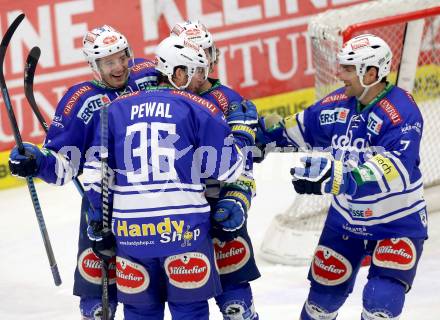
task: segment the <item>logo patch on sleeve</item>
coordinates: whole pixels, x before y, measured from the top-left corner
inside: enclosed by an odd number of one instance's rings
[[[145,61],[134,65],[131,69],[131,72],[135,72],[134,73],[138,72],[142,70],[153,68],[155,68],[156,65],[155,62],[151,61]]]
[[[94,112],[100,109],[111,102],[108,96],[103,94],[100,94],[93,96],[86,99],[78,113],[77,116],[79,118],[87,125],[92,118]]]
[[[392,238],[390,239],[379,240],[373,253],[373,263],[378,266],[386,268],[402,270],[410,270],[415,265],[417,252],[414,245],[409,238]]]
[[[346,123],[349,110],[345,108],[336,108],[334,109],[328,110],[324,110],[320,112],[320,116],[319,117],[321,126],[322,125],[326,125],[336,123]]]
[[[224,114],[226,114],[228,110],[229,105],[229,101],[227,96],[220,90],[214,90],[209,93],[216,99],[218,105]]]
[[[340,93],[338,94],[330,95],[324,98],[321,102],[322,105],[338,101],[346,100],[349,98],[344,93]]]
[[[220,274],[227,274],[231,273],[240,269],[249,261],[250,255],[250,249],[248,244],[245,239],[241,237],[237,237],[231,241],[223,242],[216,238],[213,239],[214,246],[217,264],[219,269]]]
[[[93,87],[86,85],[85,85],[76,90],[69,99],[66,104],[64,108],[63,113],[64,115],[69,116],[69,115],[71,111],[74,107],[79,99],[87,92],[93,89],[91,88]]]
[[[78,270],[80,274],[83,278],[89,282],[97,285],[101,285],[101,276],[102,278],[101,263],[102,265],[101,259],[96,256],[93,252],[91,248],[88,248],[82,252],[78,258]],[[116,281],[115,258],[111,258],[109,265],[109,284],[114,284]]]
[[[422,134],[423,127],[421,123],[420,122],[416,122],[412,124],[407,123],[401,126],[401,133],[404,134],[406,134],[414,130],[414,132],[415,130],[420,137]]]
[[[319,283],[328,286],[332,286],[340,284],[347,280],[351,276],[352,272],[352,268],[351,264],[345,257],[333,250],[327,247],[320,245],[316,249],[314,256],[311,268],[312,274],[313,279]]]
[[[189,99],[208,110],[214,115],[218,113],[220,109],[215,106],[214,104],[207,100],[201,97],[185,91],[181,90],[172,90],[171,92],[172,94],[181,96],[185,97]]]
[[[166,259],[164,263],[165,270],[171,284],[177,288],[186,289],[192,289],[199,288],[206,284],[210,276],[211,266],[208,258],[204,254],[197,252],[188,252],[188,253],[171,256]]]
[[[369,114],[367,128],[368,130],[376,135],[378,135],[380,132],[382,126],[383,120],[378,117],[375,113],[372,112]]]
[[[397,125],[401,123],[402,119],[400,114],[397,109],[388,99],[384,98],[379,103],[379,105],[388,117],[392,123],[393,125]]]
[[[157,84],[157,76],[148,76],[135,80],[135,82],[139,90],[146,90],[148,87],[153,86]]]
[[[116,256],[116,275],[117,277],[116,282],[118,290],[124,293],[129,294],[135,294],[143,291],[147,289],[149,285],[150,281],[149,275],[146,269],[141,265],[133,262],[127,259]]]

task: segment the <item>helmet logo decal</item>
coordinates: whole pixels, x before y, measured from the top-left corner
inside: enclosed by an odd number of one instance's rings
[[[197,36],[201,34],[201,31],[198,29],[189,29],[185,31],[186,35],[189,36]]]
[[[96,40],[97,36],[96,34],[89,32],[88,32],[85,38],[85,42],[86,41],[93,43]]]
[[[106,44],[111,44],[117,41],[117,37],[114,35],[110,36],[108,36],[103,39],[103,43]]]
[[[184,30],[180,25],[176,24],[173,28],[171,32],[171,34],[175,34],[175,35],[179,36]]]
[[[352,50],[356,50],[363,47],[368,46],[370,45],[369,40],[366,38],[352,42],[354,43],[351,43]]]
[[[184,40],[184,46],[188,48],[190,48],[196,51],[200,50],[199,49],[199,47],[194,43],[190,41]]]

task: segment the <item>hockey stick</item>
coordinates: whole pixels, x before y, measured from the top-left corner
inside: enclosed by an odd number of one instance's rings
[[[100,112],[101,120],[101,147],[102,181],[102,200],[103,222],[103,232],[108,232],[110,225],[109,198],[108,200],[109,195],[108,160],[108,106],[106,105],[102,107]],[[108,275],[109,267],[109,260],[102,258],[102,264],[101,268],[102,272],[102,313],[102,319],[106,320],[110,319],[109,310],[109,291],[108,293],[109,279]]]
[[[41,113],[35,99],[33,87],[35,73],[41,51],[38,47],[33,47],[27,57],[25,69],[24,84],[25,95],[27,100],[44,131],[47,133],[49,127]],[[108,262],[102,259],[102,283],[103,291],[102,298],[103,309],[102,320],[107,320],[111,318],[108,312],[109,308],[108,287]],[[82,197],[84,196],[84,190],[82,185],[77,177],[72,180]],[[93,209],[92,205],[89,201],[89,206]],[[107,186],[108,186],[108,183],[102,183]],[[107,220],[107,229],[108,227],[108,218]],[[108,203],[107,199],[104,203]],[[107,206],[107,213],[108,211],[108,204]]]
[[[255,163],[261,163],[266,158],[268,154],[273,153],[289,153],[298,152],[299,150],[298,148],[293,146],[285,147],[277,147],[274,145],[269,144],[265,145],[259,145],[254,147],[252,154]]]
[[[296,147],[290,146],[288,147],[274,147],[273,149],[269,150],[269,154],[270,152],[281,153],[290,153],[297,152],[300,150]]]
[[[0,49],[0,85],[2,94],[7,111],[10,123],[14,134],[14,138],[20,154],[25,154],[25,150],[11,103],[5,79],[3,67],[6,54],[7,48],[12,37],[17,28],[24,18],[25,14],[20,14],[12,23],[6,32],[1,42]],[[43,240],[55,284],[58,286],[62,283],[50,241],[44,219],[32,177],[27,177],[26,180],[31,197],[38,223]]]
[[[43,129],[46,134],[49,127],[41,113],[35,99],[34,94],[33,86],[34,82],[34,77],[36,69],[41,52],[40,48],[36,46],[32,48],[27,58],[25,67],[24,82],[24,89],[27,100],[35,115]],[[84,195],[84,191],[83,187],[81,183],[77,177],[72,180],[82,198]]]
[[[33,47],[27,57],[25,69],[24,84],[25,95],[27,100],[44,131],[47,133],[49,127],[41,113],[35,99],[33,87],[35,73],[41,51],[38,47]],[[108,312],[109,308],[108,287],[108,262],[102,259],[102,283],[103,291],[102,298],[103,309],[102,320],[107,320],[111,318]],[[82,198],[84,195],[84,190],[82,184],[76,176],[73,181]],[[89,201],[89,206],[93,209],[92,205]],[[108,203],[108,195],[107,197],[105,203]],[[108,186],[108,182],[102,184]],[[107,229],[108,227],[108,218],[107,221]],[[108,205],[107,206],[107,213],[108,211]],[[108,194],[108,187],[107,189],[107,194]]]

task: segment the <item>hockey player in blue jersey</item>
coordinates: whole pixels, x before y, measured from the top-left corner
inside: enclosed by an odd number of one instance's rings
[[[235,222],[231,219],[226,226],[222,219],[230,215],[246,215],[250,207],[252,198],[255,194],[255,183],[252,172],[252,155],[250,151],[247,155],[247,163],[245,171],[237,181],[232,183],[222,183],[213,179],[207,180],[207,197],[216,218],[211,233],[216,251],[216,257],[219,270],[223,293],[215,297],[217,303],[223,315],[224,320],[254,320],[258,319],[253,302],[252,290],[249,282],[258,278],[260,274],[255,262],[252,243],[247,231],[247,223],[239,220]],[[214,42],[212,35],[200,21],[187,21],[175,25],[172,29],[171,34],[191,40],[200,46],[205,52],[210,62],[210,73],[218,62],[219,54]],[[202,81],[195,92],[213,103],[227,115],[229,111],[242,103],[251,103],[250,101],[246,102],[237,92],[223,85],[216,79],[209,78]]]
[[[240,149],[254,144],[255,132],[244,122],[257,120],[256,109],[242,105],[229,114],[226,120],[232,124],[230,129],[222,112],[212,103],[183,89],[194,90],[196,84],[207,77],[209,64],[204,51],[191,41],[178,37],[170,36],[162,41],[156,49],[156,58],[160,84],[157,88],[128,95],[117,99],[109,105],[106,125],[101,122],[96,123],[96,128],[106,127],[108,154],[108,165],[111,175],[109,188],[113,191],[112,230],[116,240],[116,265],[118,300],[124,304],[124,316],[126,320],[163,319],[165,300],[174,319],[209,319],[208,300],[222,292],[215,260],[214,247],[209,235],[210,225],[210,207],[205,195],[205,180],[211,177],[221,181],[234,182],[244,170],[244,160]],[[90,160],[86,162],[84,172],[87,192],[95,210],[89,211],[89,235],[105,251],[106,240],[113,236],[101,228],[103,219],[101,195],[100,159],[90,152]],[[96,136],[96,146],[100,143],[102,137]]]
[[[419,151],[423,127],[423,119],[415,102],[408,92],[387,82],[386,77],[391,69],[392,53],[387,43],[377,36],[366,34],[350,39],[337,54],[340,66],[339,77],[345,86],[335,91],[305,110],[278,123],[268,123],[266,118],[261,122],[268,141],[275,140],[280,146],[289,145],[305,148],[317,148],[331,152],[332,158],[309,156],[302,159],[304,165],[292,169],[294,187],[299,194],[333,194],[331,206],[312,263],[309,274],[311,285],[309,294],[301,313],[301,320],[336,319],[338,311],[352,290],[362,259],[367,255],[372,255],[372,263],[369,269],[368,281],[363,290],[363,306],[361,320],[398,319],[402,312],[406,294],[411,288],[427,234],[427,213],[423,193],[422,176],[419,167],[420,162]]]
[[[69,88],[58,104],[42,150],[31,144],[25,143],[27,155],[23,156],[19,154],[16,148],[12,150],[10,157],[10,165],[11,173],[23,177],[30,175],[38,177],[49,183],[57,185],[63,185],[82,172],[85,153],[91,144],[95,132],[91,124],[93,115],[104,105],[124,94],[143,89],[148,86],[157,84],[157,74],[153,62],[142,59],[136,59],[136,65],[129,44],[125,36],[108,26],[104,25],[87,33],[83,40],[83,53],[93,72],[94,80],[80,83]],[[81,297],[80,304],[82,319],[98,319],[101,312],[101,275],[99,259],[92,251],[90,241],[87,236],[87,225],[85,213],[88,209],[88,201],[83,199],[81,211],[81,217],[76,272],[75,270],[74,294]],[[113,316],[116,308],[114,262],[112,262],[110,276],[110,283],[111,307]]]

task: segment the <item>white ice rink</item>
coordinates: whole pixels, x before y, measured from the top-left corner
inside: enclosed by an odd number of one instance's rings
[[[59,288],[54,286],[44,248],[29,195],[26,187],[0,192],[0,320],[53,320],[79,320],[78,298],[72,295],[73,279],[77,246],[80,198],[72,183],[64,187],[53,187],[39,182],[37,189],[52,244],[63,282]],[[300,310],[308,291],[308,283],[306,279],[307,267],[291,267],[269,264],[258,256],[259,248],[265,231],[274,215],[283,212],[292,202],[294,192],[290,182],[289,170],[291,163],[289,155],[270,155],[265,163],[256,167],[256,174],[258,195],[254,200],[249,219],[249,227],[262,277],[253,283],[256,308],[262,320],[298,319]],[[413,288],[407,296],[405,307],[401,320],[440,320],[440,214],[430,214],[430,238],[426,243]],[[365,282],[366,272],[365,268],[360,272],[354,292],[340,311],[338,320],[351,320],[360,319],[362,288]],[[222,319],[216,307],[213,303],[211,309],[211,319]],[[123,319],[120,310],[115,319]]]

